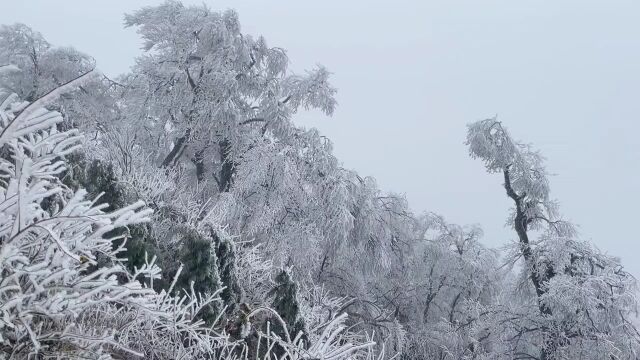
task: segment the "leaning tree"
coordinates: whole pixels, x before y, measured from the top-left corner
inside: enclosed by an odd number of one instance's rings
[[[638,305],[636,280],[622,268],[619,259],[601,253],[591,245],[579,239],[573,225],[560,216],[557,202],[551,198],[548,176],[543,157],[529,145],[514,140],[504,126],[494,118],[481,121],[469,125],[466,143],[472,157],[483,161],[488,172],[499,173],[503,176],[505,193],[514,204],[509,220],[519,240],[512,246],[508,261],[515,262],[522,259],[522,284],[531,289],[531,301],[523,306],[506,305],[501,313],[491,309],[483,314],[491,316],[492,330],[505,344],[503,355],[545,359],[567,358],[610,359],[635,359],[640,348],[640,335],[630,321]]]

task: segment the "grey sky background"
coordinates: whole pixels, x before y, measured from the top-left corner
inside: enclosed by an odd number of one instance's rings
[[[220,0],[204,2],[213,9],[235,8],[239,13],[244,32],[264,35],[269,45],[287,48],[292,67],[297,73],[320,62],[334,72],[333,83],[338,89],[339,108],[331,119],[314,112],[298,115],[298,124],[317,127],[334,142],[335,152],[345,166],[375,177],[382,189],[406,195],[415,212],[436,211],[455,223],[480,223],[485,231],[485,244],[497,247],[516,237],[504,227],[510,204],[503,191],[501,176],[486,174],[481,163],[470,159],[463,143],[468,122],[498,115],[515,137],[534,144],[548,159],[553,196],[559,199],[564,216],[580,225],[582,239],[592,240],[600,249],[622,258],[628,270],[640,277],[637,206],[640,202],[640,154],[638,134],[640,130],[640,1],[622,0],[511,1],[507,0],[395,1],[301,1],[289,0],[267,1]],[[139,53],[140,41],[134,29],[122,29],[122,15],[143,6],[161,2],[136,0],[88,1],[74,0],[4,1],[0,9],[0,24],[22,22],[41,32],[53,45],[72,46],[95,57],[101,70],[111,76],[127,71]],[[204,1],[183,1],[200,5]]]

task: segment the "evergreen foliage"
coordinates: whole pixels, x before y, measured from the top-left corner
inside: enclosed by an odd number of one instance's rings
[[[196,293],[211,294],[218,292],[223,287],[218,272],[218,264],[216,254],[211,239],[200,234],[196,231],[187,229],[182,236],[181,246],[179,254],[180,263],[184,266],[174,289],[177,293],[185,292],[189,293],[192,288]],[[221,312],[220,308],[212,304],[207,307],[199,314],[204,321],[208,324],[212,324],[216,317]]]
[[[305,325],[300,312],[300,306],[298,298],[298,286],[287,270],[283,269],[276,274],[274,287],[269,294],[272,297],[271,306],[281,317],[285,321],[291,338],[295,337],[300,333],[306,333]],[[283,334],[284,330],[277,322],[273,324],[275,333]]]
[[[235,245],[231,239],[226,237],[221,238],[217,235],[214,235],[214,238],[216,246],[216,256],[218,263],[218,271],[221,282],[224,288],[220,295],[221,298],[224,302],[229,312],[233,312],[235,307],[241,303],[243,295],[241,286],[238,282],[236,252]]]

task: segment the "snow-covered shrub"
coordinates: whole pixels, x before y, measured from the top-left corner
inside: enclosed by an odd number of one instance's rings
[[[95,205],[95,200],[85,199],[86,191],[82,189],[75,192],[64,186],[57,176],[66,169],[64,157],[78,148],[81,138],[77,131],[58,131],[57,126],[62,120],[61,115],[44,107],[49,101],[75,85],[70,83],[51,92],[32,103],[22,102],[14,95],[0,92],[0,146],[2,150],[0,167],[0,357],[19,358],[45,357],[62,358],[121,358],[125,357],[172,358],[178,352],[187,357],[209,351],[218,342],[218,337],[193,318],[205,304],[219,300],[216,296],[202,297],[192,293],[182,298],[173,298],[164,293],[158,294],[138,280],[157,278],[160,270],[151,260],[131,274],[117,257],[124,247],[114,247],[112,243],[120,237],[110,237],[108,233],[117,228],[148,221],[151,211],[140,202],[106,213],[107,204]],[[171,352],[156,354],[161,348],[170,348]],[[49,204],[47,209],[42,208],[45,201]]]

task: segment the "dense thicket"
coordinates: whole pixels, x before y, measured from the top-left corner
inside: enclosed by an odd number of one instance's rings
[[[98,74],[91,58],[73,49],[52,47],[40,34],[23,25],[4,26],[0,31],[1,130],[0,203],[0,359],[6,358],[293,359],[576,359],[635,359],[640,348],[640,336],[634,325],[637,302],[636,281],[618,262],[578,238],[571,224],[563,220],[550,194],[543,158],[529,146],[515,141],[499,121],[491,119],[469,125],[467,141],[471,156],[484,162],[488,171],[502,173],[505,191],[515,206],[509,221],[518,240],[501,253],[481,245],[482,228],[452,224],[436,213],[414,214],[403,197],[382,192],[373,180],[343,168],[332,153],[331,143],[314,129],[305,129],[292,122],[296,112],[314,108],[330,116],[336,105],[328,71],[320,66],[300,76],[289,71],[286,51],[241,32],[237,14],[168,2],[126,15],[125,24],[137,28],[146,50],[129,73],[113,80]]]

